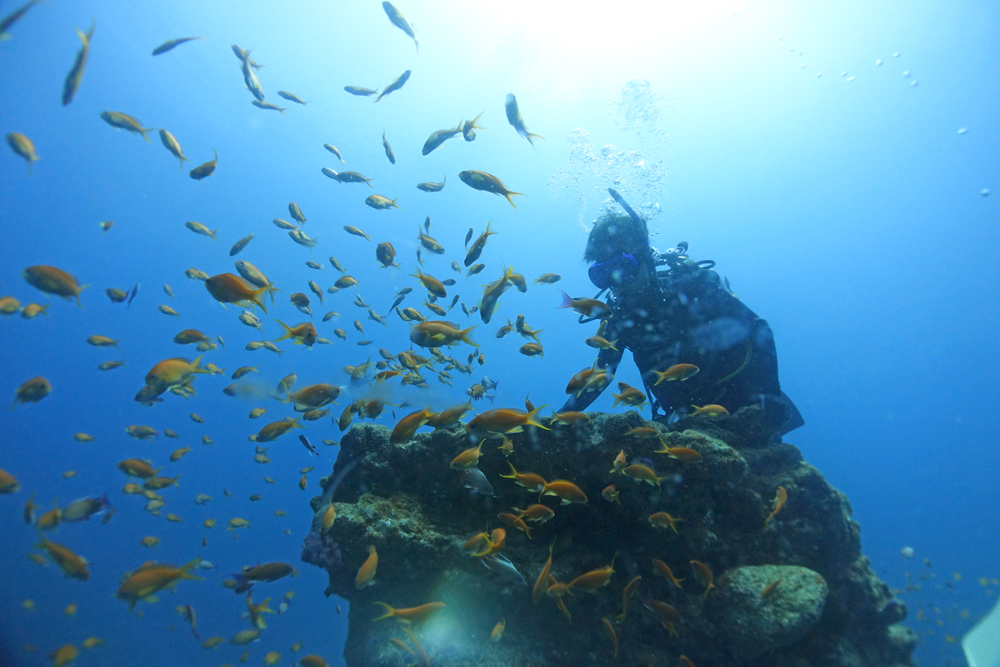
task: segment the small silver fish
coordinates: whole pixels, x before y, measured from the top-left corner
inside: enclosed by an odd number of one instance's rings
[[[385,136],[385,132],[383,130],[382,140],[385,153],[391,164],[395,164],[396,160],[392,149]]]
[[[341,162],[342,164],[346,164],[346,163],[341,154],[339,150],[334,146],[330,144],[324,144],[324,148],[335,155]]]
[[[526,580],[511,562],[511,561],[501,554],[494,556],[484,556],[481,561],[485,567],[507,581],[516,584],[527,585]]]
[[[420,42],[416,36],[412,25],[406,17],[393,5],[389,1],[384,1],[382,5],[388,17],[392,23],[410,37],[414,41],[417,53],[419,54],[419,48]]]

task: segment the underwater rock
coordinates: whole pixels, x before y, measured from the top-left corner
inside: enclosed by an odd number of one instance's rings
[[[773,442],[781,417],[753,405],[718,423],[690,417],[670,426],[645,421],[636,411],[619,414],[589,413],[589,421],[512,434],[513,451],[507,459],[495,439],[484,442],[478,467],[494,488],[493,497],[470,493],[449,465],[455,455],[477,444],[461,427],[418,434],[404,446],[391,445],[386,427],[357,423],[343,437],[333,473],[322,480],[324,495],[312,498],[313,532],[304,545],[303,560],[325,567],[330,579],[325,594],[342,596],[351,603],[344,657],[348,667],[410,665],[414,658],[389,639],[415,646],[404,625],[391,618],[373,621],[385,611],[376,601],[403,609],[440,601],[446,606],[412,631],[435,666],[607,665],[614,650],[603,629],[603,618],[613,626],[620,646],[617,666],[678,665],[682,653],[698,665],[727,667],[843,667],[850,665],[909,666],[916,635],[898,624],[907,609],[871,571],[846,497],[828,484],[792,445]],[[580,587],[559,599],[545,595],[534,605],[531,591],[553,545],[551,575],[564,585],[585,573],[614,564],[609,583],[591,593]],[[531,492],[508,479],[511,463],[519,472],[572,481],[588,496],[588,503],[558,504],[558,498]],[[517,573],[501,563],[499,574],[462,549],[471,536],[500,527],[507,529],[503,554]],[[498,520],[498,515],[541,502],[555,512],[545,523],[529,523],[531,536]],[[631,464],[643,464],[655,471],[660,485],[638,482],[611,470],[620,449]],[[355,579],[373,546],[379,561],[372,585],[357,588]],[[654,451],[666,445],[697,450],[702,460],[688,463]],[[638,575],[642,577],[622,621],[623,588]],[[668,511],[678,531],[651,526],[649,516]],[[703,562],[715,576],[709,591],[689,562]],[[767,521],[778,486],[787,489],[787,504]],[[320,537],[323,516],[331,499],[337,516],[327,535]],[[625,432],[642,425],[656,428],[660,437],[640,438]],[[668,564],[678,584],[654,573],[653,559]],[[652,613],[656,600],[671,606],[669,623]],[[491,642],[491,630],[503,619],[507,625],[501,639]],[[602,491],[614,483],[619,500],[608,501]],[[569,621],[556,603],[564,601]]]
[[[726,571],[717,585],[718,593],[706,597],[706,613],[721,629],[724,640],[744,658],[751,659],[773,650],[798,643],[819,620],[824,610],[828,592],[825,580],[817,573],[807,568],[796,566],[767,565],[740,567]]]

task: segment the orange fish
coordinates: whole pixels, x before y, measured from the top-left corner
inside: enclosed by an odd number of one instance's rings
[[[594,364],[590,367],[583,369],[573,376],[568,383],[564,393],[568,394],[572,394],[582,390],[586,385],[591,376],[593,375],[597,368],[597,360],[595,360]]]
[[[671,366],[665,371],[650,371],[657,379],[653,386],[657,385],[664,381],[682,381],[690,378],[698,373],[700,369],[698,367],[691,364],[682,363]]]
[[[613,567],[614,561],[617,555],[617,551],[611,562],[608,566],[590,571],[581,575],[569,582],[568,586],[569,590],[576,589],[584,590],[596,594],[598,588],[605,586],[610,582],[611,577],[614,572]]]
[[[501,552],[505,545],[506,531],[502,528],[497,528],[492,531],[490,538],[485,540],[486,544],[481,550],[473,554],[474,557],[482,557],[491,555]]]
[[[657,559],[653,559],[652,562],[654,569],[654,574],[661,576],[667,579],[677,587],[681,588],[680,582],[684,581],[684,578],[680,579],[676,578],[672,572],[671,568],[664,562]]]
[[[412,649],[406,644],[401,640],[397,638],[390,638],[390,642],[402,649],[408,652],[412,656],[416,657],[416,655]]]
[[[231,303],[247,307],[260,306],[265,313],[267,312],[265,296],[276,289],[269,284],[259,288],[240,277],[230,273],[214,275],[205,281],[206,288],[213,298],[222,303]]]
[[[30,402],[35,403],[39,402],[51,392],[52,386],[46,378],[38,376],[26,381],[20,385],[16,391],[14,400],[8,410],[12,410],[17,404]]]
[[[587,298],[574,299],[565,292],[560,290],[563,296],[562,304],[557,308],[570,308],[582,315],[589,318],[595,318],[606,319],[611,317],[611,310],[609,306],[600,300]]]
[[[369,555],[365,562],[363,563],[356,576],[355,587],[359,590],[375,584],[374,578],[378,564],[378,555],[375,546],[372,545],[368,547]]]
[[[403,629],[411,640],[419,653],[419,658],[425,667],[431,667],[431,662],[429,657],[424,648],[408,624],[405,624]]]
[[[633,479],[638,483],[645,482],[651,485],[656,485],[659,489],[661,480],[667,479],[667,477],[658,477],[653,469],[641,464],[634,464],[624,468],[622,471],[624,475]]]
[[[619,382],[618,386],[620,394],[611,394],[615,399],[614,403],[612,407],[616,407],[620,403],[629,406],[642,408],[647,401],[647,397],[644,391],[630,386],[623,382]]]
[[[459,421],[463,415],[471,409],[471,403],[468,403],[451,407],[439,413],[433,415],[428,418],[427,425],[437,428],[444,428]]]
[[[525,522],[518,516],[510,513],[501,513],[497,516],[503,523],[513,528],[515,528],[524,532],[529,540],[531,539],[530,534],[531,528],[527,526]]]
[[[532,492],[540,491],[544,489],[546,482],[542,477],[534,473],[518,473],[511,463],[508,460],[508,464],[511,470],[511,474],[507,475],[499,474],[503,478],[514,479],[515,483],[523,487]]]
[[[548,581],[552,563],[552,553],[554,540],[550,545],[548,558],[533,587],[532,596],[533,603],[537,603],[545,592],[548,587]]]
[[[629,582],[623,590],[623,599],[622,601],[623,609],[622,613],[615,618],[618,623],[623,623],[627,615],[629,602],[637,590],[642,578],[641,576],[636,576]]]
[[[680,613],[670,604],[655,599],[651,599],[643,605],[654,613],[661,622],[664,628],[668,630],[670,636],[677,637],[678,635],[671,621],[680,620]]]
[[[61,568],[67,577],[74,578],[83,581],[87,581],[90,575],[87,567],[88,563],[86,559],[78,555],[68,548],[60,544],[53,542],[42,536],[41,541],[37,546],[45,550],[49,558]]]
[[[424,622],[433,614],[447,606],[442,602],[433,602],[410,608],[394,608],[387,604],[382,602],[377,601],[372,604],[379,605],[385,608],[386,612],[382,615],[373,619],[373,622],[389,618],[395,618],[400,622],[418,625]]]
[[[274,320],[285,329],[285,334],[272,342],[277,342],[288,339],[293,339],[295,345],[302,345],[309,347],[316,343],[318,336],[315,326],[310,322],[306,322],[299,324],[294,327],[290,327],[279,320]]]
[[[644,427],[634,427],[623,433],[623,436],[634,436],[638,438],[647,438],[656,437],[660,434],[655,428],[642,426]]]
[[[306,428],[299,424],[298,417],[291,419],[285,419],[270,423],[261,428],[256,437],[256,442],[261,443],[274,441],[275,440],[292,428]]]
[[[684,655],[680,656],[681,667],[696,667],[696,665],[688,658]]]
[[[712,421],[717,421],[725,419],[729,417],[729,413],[722,405],[711,404],[701,407],[691,405],[692,411],[689,415],[694,416],[700,416]]]
[[[762,591],[759,598],[763,599],[770,595],[781,582],[781,580],[779,579],[767,585]]]
[[[786,504],[788,495],[786,489],[782,486],[778,486],[775,497],[772,501],[772,511],[765,520],[764,529],[766,529],[770,520],[780,512]]]
[[[550,495],[559,497],[562,505],[575,504],[583,504],[587,503],[588,499],[585,493],[575,484],[566,480],[553,480],[555,481],[545,483],[540,492],[539,500],[544,495]]]
[[[669,447],[661,437],[660,441],[662,448],[653,451],[656,453],[665,454],[669,457],[687,463],[697,463],[702,460],[702,456],[698,451],[691,448],[683,447]]]
[[[524,510],[516,508],[512,508],[516,512],[518,517],[527,521],[540,523],[544,523],[554,517],[554,511],[544,505],[538,504],[533,504]]]
[[[22,275],[29,284],[44,292],[58,296],[67,300],[75,299],[78,305],[82,307],[79,298],[80,294],[88,285],[80,286],[75,278],[70,274],[53,266],[43,265],[38,265],[25,268]]]
[[[453,459],[449,467],[453,470],[465,470],[469,468],[474,467],[478,464],[481,453],[481,448],[486,439],[482,439],[476,447],[467,449]]]
[[[612,474],[617,473],[622,473],[627,463],[626,454],[625,456],[624,450],[620,450],[619,454],[615,458],[613,462],[613,468],[608,472]]]
[[[73,644],[66,644],[51,653],[49,657],[53,662],[53,667],[61,667],[74,663],[79,655],[79,650]]]
[[[147,563],[135,570],[124,582],[117,593],[117,598],[130,602],[130,611],[141,600],[147,600],[158,591],[168,587],[173,588],[181,579],[202,580],[202,578],[188,573],[200,562],[201,558],[197,558],[179,568],[169,564]]]
[[[670,528],[677,534],[679,534],[676,528],[676,523],[684,520],[672,517],[669,513],[660,511],[652,515],[648,519],[653,526],[660,528]]]
[[[607,618],[602,618],[602,623],[605,634],[611,642],[614,650],[612,658],[617,658],[619,647],[618,639],[616,634],[614,628]]]
[[[619,498],[620,494],[617,490],[613,484],[606,487],[602,492],[602,497],[609,502],[616,502],[622,504]]]
[[[714,587],[713,578],[713,574],[708,566],[696,560],[691,560],[690,562],[696,578],[700,580],[706,587],[703,596],[707,596],[708,591]]]
[[[524,426],[530,425],[546,430],[550,430],[536,420],[537,413],[546,406],[542,406],[527,414],[519,410],[499,408],[487,411],[473,418],[465,427],[469,432],[486,437],[493,434],[505,434],[522,432]]]
[[[561,423],[569,425],[583,421],[589,421],[589,417],[585,413],[573,411],[568,411],[561,413],[554,413],[551,419],[551,424]]]
[[[327,510],[324,515],[322,522],[322,532],[327,534],[335,522],[336,516],[336,511],[332,501],[329,505]]]
[[[489,543],[489,535],[486,530],[471,537],[463,546],[463,551],[471,551],[475,552],[480,550],[481,548]]]
[[[403,417],[394,427],[390,435],[390,444],[401,444],[409,441],[420,427],[426,424],[434,414],[428,407],[424,409],[411,413]]]

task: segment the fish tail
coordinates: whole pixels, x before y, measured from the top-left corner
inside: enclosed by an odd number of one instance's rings
[[[622,395],[617,395],[612,393],[612,395],[615,399],[615,400],[612,407],[617,407],[617,406],[622,399]]]
[[[204,578],[190,574],[190,571],[201,561],[200,556],[180,567],[181,576],[180,574],[180,579],[200,580],[204,580]]]
[[[563,296],[562,302],[557,308],[561,309],[573,307],[573,300],[564,290],[559,290]]]
[[[612,351],[616,351],[617,353],[618,349],[614,346],[618,343],[619,339],[616,339],[616,340],[609,343],[609,347]]]
[[[373,622],[396,616],[396,610],[388,604],[378,601],[376,601],[372,604],[376,605],[380,605],[385,608],[386,612],[382,615],[372,619]]]
[[[525,416],[525,420],[524,424],[534,426],[546,430],[550,430],[549,428],[543,425],[535,419],[535,415],[537,415],[544,407],[548,407],[547,405],[543,405],[534,409]]]
[[[261,296],[265,294],[272,294],[272,301],[273,299],[273,294],[272,290],[277,290],[272,285],[268,284],[263,287],[253,291],[251,294],[251,301],[262,308],[262,310],[267,314],[266,300]]]
[[[534,146],[533,141],[533,139],[540,139],[545,140],[545,137],[544,137],[540,135],[527,132],[527,137],[530,143]]]
[[[517,472],[512,463],[508,460],[508,464],[511,470],[511,475],[506,475],[500,474],[499,476],[503,478],[507,478],[512,479],[516,478]]]
[[[76,302],[79,308],[83,308],[82,304],[79,297],[81,292],[85,289],[91,285],[85,284],[80,286],[76,292],[75,297]]]
[[[293,337],[293,332],[291,328],[280,320],[274,320],[285,329],[286,333],[282,336],[275,340],[274,342],[276,342],[287,339]]]
[[[213,231],[209,231],[208,236],[218,241],[217,237],[214,235],[220,230],[211,230]]]
[[[192,372],[208,372],[202,370],[200,366],[200,362],[204,355],[199,355],[191,364]]]
[[[147,142],[147,143],[151,143],[151,140],[145,134],[149,132],[155,131],[159,128],[141,128],[138,130],[141,135]]]
[[[472,330],[476,328],[476,326],[473,326],[466,329],[459,330],[460,340],[475,347],[480,347],[477,343],[470,338],[469,335]]]
[[[522,195],[522,193],[513,192],[508,190],[504,195],[508,202],[517,210],[517,206],[516,206],[511,198],[512,195]]]

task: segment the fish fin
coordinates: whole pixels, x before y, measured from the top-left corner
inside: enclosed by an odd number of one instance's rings
[[[477,326],[473,326],[459,331],[460,336],[460,340],[475,347],[481,347],[469,337],[469,333]]]
[[[251,302],[261,307],[265,314],[267,313],[266,300],[260,297],[265,293],[270,294],[273,302],[273,292],[278,289],[269,284],[259,289],[253,291],[251,295]]]
[[[200,580],[204,580],[204,578],[193,575],[190,574],[190,570],[196,567],[202,558],[200,556],[180,567],[181,576],[180,574],[180,579]]]
[[[382,620],[386,618],[390,618],[395,616],[396,612],[394,608],[387,604],[379,601],[375,601],[372,605],[380,605],[386,609],[386,613],[371,620],[374,621]]]
[[[536,415],[544,408],[549,406],[545,405],[536,408],[530,412],[526,415],[524,425],[531,425],[546,430],[550,430],[549,428],[543,425],[535,419],[535,415]]]

